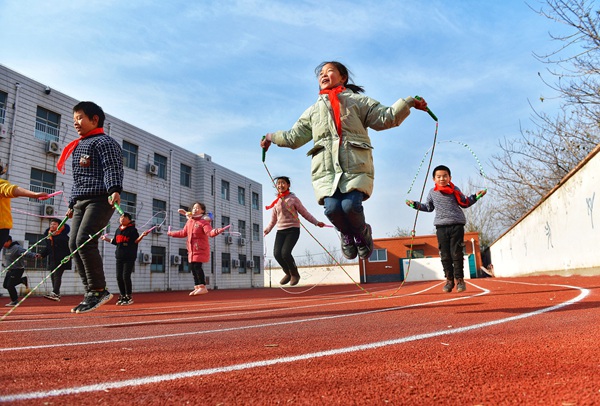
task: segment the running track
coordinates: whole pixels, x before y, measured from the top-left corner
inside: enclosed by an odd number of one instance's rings
[[[600,404],[600,277],[537,277],[504,279],[492,278],[469,280],[467,292],[443,294],[440,281],[399,284],[365,284],[366,293],[354,285],[318,286],[306,292],[306,288],[213,291],[206,295],[191,297],[185,292],[135,294],[136,304],[126,307],[115,306],[116,298],[95,312],[77,315],[69,313],[81,297],[65,297],[59,304],[36,297],[29,298],[0,324],[0,357],[1,367],[0,403],[24,405],[119,405],[123,404],[288,405],[349,405],[353,404],[434,405],[585,405]]]

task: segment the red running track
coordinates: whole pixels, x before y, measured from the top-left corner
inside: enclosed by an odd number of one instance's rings
[[[95,312],[77,315],[69,313],[81,297],[66,297],[59,304],[32,296],[0,323],[0,351],[1,369],[0,403],[36,405],[171,404],[243,405],[252,404],[345,405],[352,404],[487,405],[519,404],[570,405],[600,404],[600,305],[600,277],[552,277],[471,279],[467,292],[444,294],[441,282],[408,283],[399,289],[397,284],[363,284],[369,295],[353,285],[306,288],[213,291],[206,295],[191,297],[185,292],[135,294],[135,305],[123,307],[114,305],[115,299]]]

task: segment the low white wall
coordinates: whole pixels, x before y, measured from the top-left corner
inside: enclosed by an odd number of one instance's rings
[[[600,274],[600,256],[597,251],[600,238],[600,208],[595,208],[595,195],[600,186],[599,180],[600,168],[600,155],[597,147],[563,182],[549,193],[546,198],[489,247],[495,276],[504,277],[540,274],[561,274],[565,275],[582,274],[595,275]]]
[[[309,267],[299,267],[299,273],[301,277],[300,281],[297,286],[324,285],[360,283],[360,271],[358,263],[354,264],[343,264],[343,270],[340,266],[336,265]],[[264,269],[264,287],[280,287],[279,282],[285,275],[281,268],[276,268],[268,269]]]
[[[403,267],[405,275],[405,281],[408,282],[427,281],[436,280],[445,280],[445,277],[442,264],[439,257],[434,258],[418,258],[410,260],[410,268],[409,265],[409,259],[403,259]],[[471,279],[470,274],[468,256],[464,256],[464,262],[465,266],[464,271],[464,279]]]

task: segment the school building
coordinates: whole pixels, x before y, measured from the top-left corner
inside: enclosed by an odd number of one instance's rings
[[[428,280],[445,280],[439,252],[436,234],[410,237],[399,237],[374,239],[374,251],[369,259],[365,261],[359,261],[361,279],[362,283],[375,282],[392,282]],[[466,232],[464,238],[464,275],[466,279],[482,276],[480,269],[482,264],[479,240],[479,234],[475,232]]]
[[[135,217],[137,227],[140,232],[160,224],[139,245],[139,256],[133,276],[134,291],[190,290],[194,284],[188,265],[185,239],[166,237],[168,226],[177,229],[184,227],[186,219],[176,212],[181,208],[190,211],[192,202],[201,201],[212,214],[214,228],[232,224],[232,234],[225,233],[211,239],[211,261],[203,266],[211,289],[264,287],[262,255],[263,246],[262,191],[261,184],[212,161],[210,155],[191,152],[123,121],[106,112],[105,131],[123,146],[124,184],[121,207]],[[32,246],[41,239],[52,217],[63,219],[67,210],[72,183],[71,160],[67,162],[65,175],[57,171],[56,164],[63,147],[78,136],[73,126],[72,107],[80,101],[0,65],[0,159],[8,168],[6,179],[11,183],[37,191],[65,192],[45,201],[17,197],[11,201],[14,224],[10,235],[25,246]],[[114,245],[100,241],[99,246],[104,261],[108,287],[111,292],[118,292],[115,273]],[[47,275],[43,260],[27,260],[25,273],[34,287]],[[72,270],[64,273],[61,294],[77,294],[84,292],[79,276]],[[107,233],[112,236],[118,224],[118,213],[112,217]],[[36,294],[44,294],[51,290],[49,278]],[[43,241],[34,251],[38,251],[45,245]]]

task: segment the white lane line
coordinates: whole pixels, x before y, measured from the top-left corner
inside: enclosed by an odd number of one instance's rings
[[[98,328],[132,326],[139,325],[164,324],[166,323],[196,320],[223,319],[229,317],[237,317],[241,315],[253,315],[265,313],[278,312],[287,311],[291,309],[295,310],[329,306],[342,305],[348,304],[348,301],[332,302],[323,303],[323,298],[317,297],[313,299],[300,301],[304,303],[312,301],[316,301],[319,303],[310,305],[277,308],[270,308],[262,310],[258,310],[230,313],[222,313],[206,315],[170,318],[166,319],[146,320],[135,322],[114,323],[101,325],[95,325]],[[0,331],[0,333],[15,333],[49,331],[86,329],[91,326],[87,325],[56,327],[42,327],[27,329],[20,329]],[[427,292],[437,285],[416,292],[384,298],[360,295],[362,298],[357,300],[353,300],[352,303],[388,299],[396,299],[407,296],[412,296]],[[219,311],[231,309],[246,309],[248,305],[236,305],[210,310],[215,311]],[[155,316],[161,313],[147,313],[143,314],[144,317]],[[257,304],[261,306],[273,305],[273,303]],[[349,299],[357,296],[352,295],[347,297]],[[163,314],[172,314],[172,312],[166,312]],[[285,303],[287,306],[291,303]],[[4,350],[0,348],[0,352]],[[326,300],[333,300],[329,298]],[[251,306],[256,307],[256,305]]]
[[[286,321],[244,326],[198,331],[147,336],[122,338],[106,340],[51,344],[45,344],[33,346],[14,347],[0,348],[0,353],[5,352],[67,347],[106,344],[171,338],[178,337],[209,334],[262,328],[335,319],[341,318],[361,316],[372,314],[399,310],[409,308],[418,307],[469,299],[475,297],[488,294],[489,290],[479,287],[483,292],[475,295],[455,297],[447,299],[415,304],[399,306],[394,307],[327,316],[323,316],[312,318],[308,318]],[[308,306],[298,306],[291,308],[294,310],[306,308],[317,307],[321,308],[326,305],[321,303]],[[248,311],[241,313],[231,313],[227,315],[230,317],[245,315],[249,315]],[[366,298],[361,301],[383,300],[379,298]],[[327,305],[348,304],[348,302],[340,302],[338,303],[327,303]],[[276,311],[270,309],[258,311],[255,313]],[[278,309],[284,311],[289,311],[290,308]],[[416,295],[422,292],[416,292],[410,295]],[[222,318],[225,315],[214,315]],[[178,318],[173,321],[178,321],[183,319]],[[356,303],[360,301],[354,301],[351,303]]]
[[[447,335],[456,334],[489,327],[534,316],[562,308],[583,300],[589,293],[589,289],[564,285],[551,285],[579,290],[580,294],[575,298],[560,304],[532,312],[497,320],[477,324],[469,326],[411,336],[330,350],[310,353],[288,357],[284,357],[220,367],[170,374],[151,376],[120,381],[107,382],[68,388],[0,396],[0,402],[11,402],[67,395],[74,395],[84,393],[131,387],[176,380],[255,368],[294,362],[355,352],[369,350]]]

